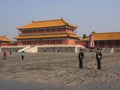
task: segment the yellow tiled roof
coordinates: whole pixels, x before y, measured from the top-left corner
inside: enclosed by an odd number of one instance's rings
[[[67,22],[62,18],[60,19],[51,20],[37,21],[31,21],[33,22],[27,25],[18,27],[19,30],[21,30],[33,28],[45,28],[50,27],[63,26],[69,26],[75,28],[76,28],[78,27]]]
[[[0,36],[0,41],[5,42],[11,42],[11,40],[10,40],[5,36]]]
[[[94,39],[95,41],[104,40],[120,40],[120,32],[109,32],[105,33],[97,33],[93,34]],[[84,40],[86,41],[90,38],[86,38]]]
[[[44,38],[54,38],[63,37],[67,37],[67,36],[79,39],[80,37],[76,35],[72,34],[55,34],[51,35],[48,34],[44,35],[29,35],[25,36],[27,35],[21,35],[14,38],[19,40],[20,39],[31,39]]]

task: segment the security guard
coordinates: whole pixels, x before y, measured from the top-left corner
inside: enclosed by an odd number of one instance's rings
[[[102,55],[101,50],[102,49],[98,48],[96,54],[97,65],[97,69],[100,70],[101,68],[101,63]]]
[[[84,53],[81,48],[80,51],[78,55],[79,63],[79,68],[83,68],[83,63]]]

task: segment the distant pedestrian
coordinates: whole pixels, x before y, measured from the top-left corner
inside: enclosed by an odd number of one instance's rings
[[[101,68],[101,63],[102,55],[101,50],[102,49],[98,48],[96,54],[97,65],[97,69],[100,70]]]
[[[4,49],[3,56],[4,60],[6,60],[7,55],[7,51],[5,50]]]
[[[21,53],[21,57],[23,61],[24,59],[25,54],[23,50]]]
[[[12,51],[10,51],[10,56],[12,53]]]
[[[84,53],[81,48],[78,55],[79,63],[79,68],[83,68],[83,63]]]

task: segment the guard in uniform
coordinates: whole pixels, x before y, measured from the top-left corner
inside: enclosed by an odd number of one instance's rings
[[[98,48],[96,54],[97,65],[97,69],[100,70],[101,68],[101,63],[102,55],[101,50],[102,49]]]
[[[79,63],[79,68],[83,68],[83,63],[84,53],[81,48],[80,51],[78,55]]]

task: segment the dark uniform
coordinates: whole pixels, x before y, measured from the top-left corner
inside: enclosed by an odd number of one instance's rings
[[[83,63],[84,53],[81,48],[80,51],[78,55],[79,63],[79,68],[83,68]]]
[[[96,53],[97,67],[97,69],[101,70],[99,69],[101,69],[101,64],[102,54],[100,49],[98,49],[98,51]]]

